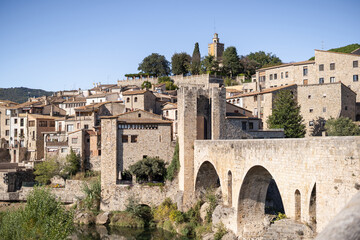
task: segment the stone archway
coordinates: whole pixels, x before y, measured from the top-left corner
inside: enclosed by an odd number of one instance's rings
[[[316,183],[315,183],[311,193],[309,207],[309,224],[313,231],[314,232],[316,232]]]
[[[200,167],[197,174],[195,185],[195,191],[202,190],[200,189],[216,188],[220,187],[220,179],[214,166],[209,161],[205,161]]]
[[[245,176],[240,190],[238,204],[238,234],[244,237],[253,237],[260,236],[264,230],[264,222],[267,202],[276,201],[275,205],[273,206],[280,205],[283,211],[283,205],[281,197],[275,181],[269,171],[263,167],[258,165],[251,168]],[[268,189],[271,184],[272,186],[272,190]],[[277,197],[270,196],[272,194]]]

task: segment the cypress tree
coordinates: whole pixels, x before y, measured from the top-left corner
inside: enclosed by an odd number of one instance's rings
[[[197,41],[195,44],[195,45],[192,57],[191,68],[191,73],[192,75],[196,75],[200,74],[201,66],[201,57],[199,49],[199,45]]]

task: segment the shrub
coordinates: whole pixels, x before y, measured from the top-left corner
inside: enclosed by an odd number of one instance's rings
[[[129,167],[130,173],[136,176],[137,180],[144,181],[163,181],[165,176],[166,176],[166,169],[164,160],[160,159],[157,157],[155,158],[147,157],[137,162]]]
[[[84,204],[84,206],[87,210],[98,211],[100,207],[101,191],[101,185],[100,178],[96,178],[98,179],[92,181],[88,183],[83,183],[82,191],[85,193],[85,197],[82,201]]]
[[[168,168],[167,167],[166,179],[173,181],[173,180],[178,172],[180,168],[179,153],[179,145],[177,140],[176,144],[172,160]]]
[[[35,165],[34,170],[35,168],[34,174],[36,175],[35,180],[40,183],[43,184],[49,184],[51,178],[60,173],[60,163],[54,159],[49,159]]]
[[[143,219],[139,217],[138,217],[133,214],[129,212],[125,211],[126,212],[119,212],[113,213],[112,217],[110,219],[110,225],[121,227],[139,228],[143,228],[145,227],[145,223]]]
[[[152,86],[151,82],[147,81],[144,81],[141,86],[142,89],[146,88],[144,89],[150,89]]]
[[[177,208],[176,204],[172,203],[171,199],[170,198],[166,198],[163,203],[153,210],[154,221],[158,223],[163,223],[167,220],[170,220],[170,212],[173,211],[177,210]]]
[[[33,191],[27,196],[27,203],[24,209],[6,213],[1,222],[0,235],[2,239],[10,239],[8,240],[17,239],[66,239],[69,234],[73,231],[73,217],[71,213],[62,208],[61,203],[46,189],[39,187],[35,187]]]
[[[221,240],[224,235],[228,232],[223,223],[221,223],[217,225],[217,230],[214,236],[214,240]]]
[[[217,205],[217,200],[214,191],[214,189],[208,189],[205,196],[206,200],[209,204],[209,206],[207,210],[207,213],[205,218],[208,223],[212,222],[212,215]]]
[[[76,174],[80,169],[81,165],[80,156],[75,153],[72,149],[70,149],[70,153],[66,156],[66,163],[63,171],[66,176],[71,176]]]
[[[326,131],[329,136],[353,136],[360,135],[360,130],[359,126],[358,126],[352,122],[352,120],[348,118],[341,117],[337,119],[331,118],[326,121],[325,127]]]

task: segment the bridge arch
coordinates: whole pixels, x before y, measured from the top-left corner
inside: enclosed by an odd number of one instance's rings
[[[295,192],[295,220],[297,221],[301,221],[301,194],[299,190],[297,189]]]
[[[195,184],[195,191],[197,191],[201,189],[216,188],[220,187],[221,186],[220,181],[221,183],[220,178],[214,165],[208,161],[204,161],[201,165],[197,173]]]
[[[260,235],[263,230],[262,225],[263,225],[266,211],[266,205],[271,198],[270,193],[275,196],[272,200],[277,203],[272,206],[279,206],[280,209],[276,210],[285,213],[280,192],[272,175],[264,166],[257,165],[250,168],[247,172],[242,182],[239,194],[238,205],[238,233],[243,235],[244,237],[249,236]]]
[[[228,206],[232,207],[232,194],[233,178],[231,170],[229,170],[227,176],[227,190],[228,188],[227,198]]]

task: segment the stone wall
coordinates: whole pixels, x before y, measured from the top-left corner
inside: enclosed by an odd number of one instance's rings
[[[101,156],[91,156],[89,159],[89,164],[88,169],[92,170],[93,171],[101,171]]]
[[[11,161],[11,157],[8,149],[2,148],[0,148],[0,163],[3,162],[9,162]]]
[[[263,196],[267,187],[265,183],[273,178],[277,184],[283,203],[286,215],[294,220],[296,212],[295,195],[297,189],[300,193],[300,221],[312,224],[312,219],[316,219],[317,224],[316,231],[321,231],[328,222],[341,210],[354,194],[358,193],[360,181],[360,137],[325,137],[321,138],[253,140],[229,140],[207,141],[195,141],[194,148],[194,175],[196,176],[203,163],[207,161],[213,165],[219,177],[225,206],[229,204],[227,196],[229,191],[228,184],[228,172],[232,173],[232,183],[231,187],[232,197],[231,205],[239,215],[236,222],[226,227],[239,234],[250,233],[256,230],[254,219],[245,227],[244,222],[240,222],[240,216],[259,216],[263,215],[265,200],[258,197]],[[315,191],[315,203],[310,201]],[[249,211],[240,213],[240,209]],[[210,181],[208,178],[201,181]],[[252,181],[257,183],[251,186]],[[313,203],[316,207],[314,211]]]

